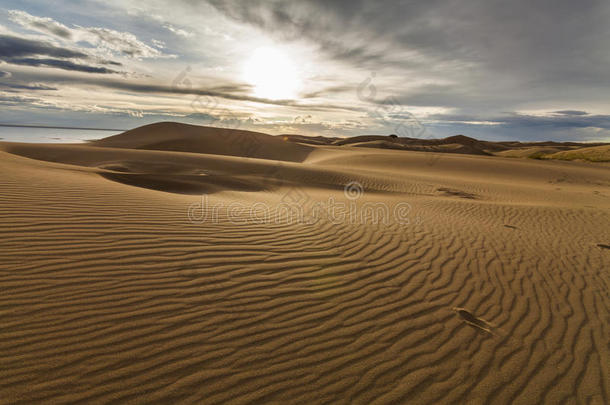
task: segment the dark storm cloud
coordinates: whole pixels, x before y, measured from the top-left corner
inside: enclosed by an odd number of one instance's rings
[[[527,0],[502,1],[486,0],[453,1],[433,0],[422,2],[391,1],[373,2],[363,0],[339,1],[304,0],[272,1],[209,0],[207,1],[230,18],[255,25],[289,39],[296,39],[303,36],[322,42],[325,48],[333,51],[340,58],[357,61],[378,59],[382,62],[391,57],[391,50],[414,49],[439,59],[457,59],[485,61],[506,69],[518,66],[535,64],[540,61],[548,62],[550,58],[568,63],[567,70],[583,64],[580,58],[608,58],[602,50],[609,46],[598,47],[606,42],[609,31],[607,20],[609,9],[606,0],[585,0],[577,2],[566,0],[541,0],[534,2]],[[379,52],[378,44],[391,44],[392,48]],[[510,65],[499,65],[507,61]]]
[[[273,33],[285,40],[291,40],[306,38],[318,43],[322,51],[327,53],[338,59],[345,60],[359,64],[368,64],[375,61],[389,63],[394,59],[392,54],[378,51],[376,44],[370,43],[371,39],[379,36],[372,31],[373,27],[361,22],[375,15],[375,10],[383,10],[384,15],[392,15],[395,5],[380,5],[376,3],[360,1],[349,2],[345,1],[328,2],[306,1],[273,1],[269,2],[258,0],[245,2],[226,0],[207,0],[210,4],[229,17],[238,21],[248,23]],[[197,4],[197,2],[190,0],[184,0],[188,3]],[[357,39],[365,39],[361,44]]]
[[[354,90],[353,86],[345,85],[337,85],[333,86],[327,87],[317,91],[304,94],[301,98],[316,98],[332,94],[337,94],[349,92],[353,92]]]
[[[572,110],[562,110],[560,111],[555,111],[554,114],[564,115],[579,116],[588,115],[588,113],[584,111]]]
[[[514,127],[532,128],[533,127],[541,127],[561,129],[582,128],[593,128],[610,129],[610,115],[598,115],[576,116],[532,116],[516,114],[503,119],[504,125]]]
[[[76,63],[67,59],[91,60],[90,56],[82,52],[66,48],[56,46],[50,43],[12,36],[0,35],[0,60],[9,63],[17,65],[39,67],[50,67],[64,70],[80,72],[110,74],[120,72],[103,67],[93,66],[89,64]],[[102,60],[95,63],[116,66],[121,66],[121,63],[108,60]]]
[[[81,77],[67,77],[48,74],[32,73],[34,74],[20,73],[21,78],[30,82],[63,83],[77,84],[98,86],[102,88],[134,92],[139,94],[172,95],[180,95],[191,96],[195,109],[199,103],[205,105],[209,98],[216,98],[238,101],[245,101],[278,106],[284,106],[313,111],[361,111],[361,109],[348,104],[318,103],[303,104],[295,100],[274,100],[247,95],[248,86],[240,83],[229,83],[205,88],[192,85],[186,86],[175,84],[165,85],[146,83],[141,83],[125,80],[115,80],[103,78]]]
[[[5,61],[12,64],[37,67],[50,67],[64,70],[81,72],[92,73],[110,74],[119,72],[103,67],[91,66],[75,63],[67,60],[43,58],[42,59],[36,58],[6,58]]]
[[[84,53],[69,49],[56,46],[50,43],[11,36],[4,35],[0,35],[0,59],[31,56],[39,55],[48,56],[56,58],[86,58],[89,56]]]
[[[36,98],[17,96],[8,95],[4,95],[0,94],[0,105],[11,106],[20,106],[24,104],[30,104],[35,102],[39,102],[40,100]]]
[[[450,1],[446,0],[373,2],[364,0],[336,1],[308,0],[271,1],[207,0],[210,4],[231,19],[258,27],[284,40],[306,39],[318,44],[321,51],[352,66],[378,72],[379,78],[389,69],[396,88],[387,88],[405,105],[445,106],[468,111],[482,108],[490,112],[517,110],[517,105],[532,101],[539,102],[601,100],[607,98],[610,80],[610,4],[607,0],[585,0],[577,2],[569,0],[519,0],[509,1],[487,0]],[[413,91],[400,89],[404,83],[423,79],[430,83],[442,83]],[[182,0],[193,5],[197,3],[192,0]]]
[[[54,91],[58,90],[57,88],[35,83],[33,84],[27,84],[5,83],[0,83],[0,89],[5,88],[10,89],[6,91],[19,90],[32,90],[36,91],[39,90]]]
[[[556,129],[560,130],[567,129],[596,128],[610,130],[610,115],[591,115],[582,111],[566,111],[571,113],[576,112],[579,114],[556,114],[556,112],[541,116],[537,115],[517,114],[515,113],[492,117],[484,117],[466,115],[435,114],[428,117],[428,119],[447,123],[459,123],[463,124],[474,123],[484,121],[490,124],[501,127],[519,129],[533,129],[537,128],[548,129]],[[392,118],[399,119],[402,117],[396,116]]]
[[[304,108],[313,111],[331,111],[335,110],[358,111],[358,109],[350,106],[344,105],[326,103],[327,104],[303,104],[293,100],[274,100],[263,98],[249,96],[243,92],[244,86],[239,84],[233,85],[225,85],[218,87],[206,88],[169,86],[137,83],[121,81],[99,81],[96,83],[101,86],[110,88],[133,91],[141,93],[172,94],[178,94],[191,95],[205,97],[216,97],[229,100],[254,102],[271,105],[295,107],[296,108]]]
[[[98,63],[102,65],[122,66],[123,66],[123,64],[119,62],[110,60],[99,60]]]

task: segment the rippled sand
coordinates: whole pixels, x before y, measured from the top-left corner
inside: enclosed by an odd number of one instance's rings
[[[579,403],[602,404],[610,402],[610,167],[606,165],[292,143],[245,132],[185,133],[179,126],[152,127],[131,136],[88,145],[54,145],[0,144],[0,403],[233,403],[488,404]],[[329,217],[327,207],[341,203],[348,209],[346,218]],[[288,217],[279,207],[302,206],[305,218]],[[375,203],[380,209],[381,220],[368,211]]]

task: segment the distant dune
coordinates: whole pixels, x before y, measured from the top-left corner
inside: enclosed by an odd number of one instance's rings
[[[610,162],[610,156],[607,152],[610,144],[600,144],[567,142],[563,143],[559,142],[498,142],[482,141],[462,135],[457,135],[440,139],[426,139],[372,135],[368,135],[345,138],[308,137],[300,135],[283,135],[284,138],[294,142],[316,145],[333,145],[391,149],[445,153],[452,153],[524,158],[545,159],[577,160],[599,162]],[[582,153],[571,153],[581,149],[588,149]],[[565,154],[550,155],[565,151]]]
[[[348,139],[266,134],[161,122],[87,144],[32,144],[0,142],[0,240],[0,375],[0,404],[54,403],[373,404],[601,404],[610,403],[610,248],[610,165],[554,159],[604,160],[609,146],[553,143],[486,142],[462,136],[431,140],[369,136]],[[493,155],[546,157],[550,160],[505,158]]]
[[[579,160],[597,162],[610,162],[610,145],[602,145],[598,146],[576,148],[571,150],[561,151],[541,156],[540,158],[547,159],[568,160],[572,161],[575,160]]]

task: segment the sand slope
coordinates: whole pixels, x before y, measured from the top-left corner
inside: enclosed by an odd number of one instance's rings
[[[345,404],[455,403],[488,404],[580,403],[601,404],[610,402],[610,248],[610,167],[602,165],[418,152],[313,144],[302,162],[230,156],[201,147],[205,153],[133,149],[125,145],[33,145],[1,143],[0,148],[0,261],[0,404],[63,403],[260,403]],[[410,204],[409,223],[394,220],[380,224],[364,221],[288,221],[275,211],[265,222],[253,220],[247,209],[230,213],[218,207],[276,206],[291,200],[305,207],[330,198],[361,208],[367,203]],[[348,201],[342,187],[353,180],[362,184],[363,195]]]
[[[91,145],[106,147],[190,152],[236,156],[299,162],[303,161],[312,149],[308,146],[284,141],[282,138],[256,132],[190,125],[172,122],[162,122],[144,126],[113,136],[97,141],[93,141]]]

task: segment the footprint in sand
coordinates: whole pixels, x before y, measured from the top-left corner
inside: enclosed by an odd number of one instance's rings
[[[468,199],[477,199],[478,196],[476,194],[470,193],[460,190],[443,187],[439,188],[435,190],[444,194],[443,195],[451,197],[458,197]]]
[[[479,318],[474,315],[469,311],[463,308],[457,307],[452,308],[456,313],[465,323],[474,328],[478,330],[494,336],[498,336],[493,330],[495,326],[488,322],[483,319]]]

